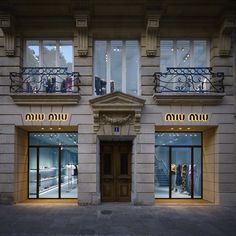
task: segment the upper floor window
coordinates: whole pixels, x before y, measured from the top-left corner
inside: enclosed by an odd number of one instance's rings
[[[207,67],[209,66],[209,62],[208,43],[206,40],[161,40],[160,45],[160,70],[161,72],[165,72],[167,67]]]
[[[104,94],[116,91],[120,91],[134,95],[138,94],[139,63],[139,46],[138,41],[134,40],[116,40],[106,41],[99,40],[95,41],[94,60],[94,79],[95,87],[94,85],[96,95],[104,95]]]
[[[28,40],[27,39],[26,44],[25,67],[67,67],[70,72],[72,71],[73,65],[73,50],[72,41],[70,40]]]

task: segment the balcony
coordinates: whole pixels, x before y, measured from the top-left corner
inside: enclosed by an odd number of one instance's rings
[[[80,76],[78,72],[68,72],[67,67],[23,67],[19,73],[13,72],[10,73],[11,86],[10,84],[10,95],[16,104],[59,104],[57,105],[66,104],[78,104],[80,99],[79,90],[79,82],[80,84],[79,76]]]
[[[191,67],[187,68],[177,67],[169,67],[165,73],[159,72],[154,73],[154,93],[153,97],[158,104],[189,104],[193,105],[208,104],[216,104],[220,103],[225,95],[223,82],[224,78],[224,73],[219,72],[215,73],[212,72],[212,68],[206,67]]]

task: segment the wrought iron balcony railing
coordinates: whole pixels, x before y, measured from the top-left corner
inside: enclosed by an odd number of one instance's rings
[[[10,92],[14,94],[25,93],[29,94],[46,93],[79,93],[79,85],[80,81],[78,72],[68,72],[68,69],[65,67],[23,67],[20,73],[12,72],[10,74],[11,85],[10,86]]]
[[[171,92],[176,93],[216,93],[224,93],[224,87],[223,83],[224,77],[224,73],[219,72],[215,73],[212,72],[212,68],[208,67],[193,67],[185,68],[179,67],[173,68],[175,67],[169,67],[165,73],[159,72],[154,73],[154,81],[155,85],[154,90],[155,93]]]

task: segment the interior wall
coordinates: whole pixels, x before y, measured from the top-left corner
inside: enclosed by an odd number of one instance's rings
[[[15,200],[17,202],[21,202],[27,199],[28,179],[28,132],[22,129],[18,128],[16,128],[16,152],[15,173],[15,180],[16,188],[15,195],[16,193]]]
[[[216,202],[215,189],[215,180],[217,172],[216,171],[216,164],[215,162],[217,153],[216,152],[216,139],[215,141],[216,135],[216,128],[212,128],[214,129],[210,129],[203,132],[203,183],[203,199],[207,200],[211,202]]]

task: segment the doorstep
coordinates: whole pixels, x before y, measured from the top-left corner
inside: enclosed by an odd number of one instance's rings
[[[78,205],[79,203],[77,199],[27,199],[27,200],[17,203],[18,204],[34,204],[38,205],[37,204],[41,205],[48,204],[54,204],[63,205],[65,204]]]
[[[206,200],[202,199],[155,199],[155,204],[156,206],[165,205],[173,206],[182,205],[190,206],[195,205],[215,205],[215,204]]]

